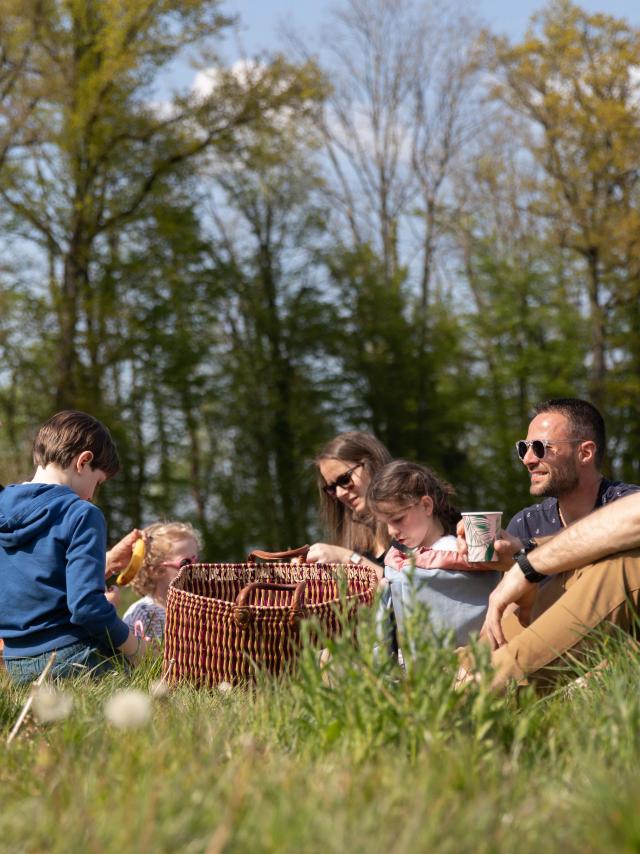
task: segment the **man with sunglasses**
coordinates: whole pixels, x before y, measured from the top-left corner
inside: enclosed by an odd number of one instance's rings
[[[511,549],[500,543],[502,553],[508,558],[521,549],[527,551],[536,545],[538,538],[551,536],[600,507],[625,495],[640,490],[638,486],[606,480],[600,471],[606,445],[605,424],[600,412],[589,402],[575,398],[558,398],[539,404],[535,410],[536,414],[529,426],[527,439],[516,442],[516,450],[529,475],[531,495],[542,498],[540,503],[526,507],[512,518],[507,527],[507,532],[511,537]]]
[[[535,408],[536,413],[529,426],[527,438],[516,441],[516,450],[529,475],[531,494],[543,500],[516,513],[497,540],[495,546],[501,568],[506,571],[512,565],[514,556],[520,552],[528,552],[546,538],[553,535],[602,506],[639,490],[639,486],[608,480],[600,472],[606,444],[605,423],[599,411],[589,402],[575,398],[557,398],[540,404]],[[460,524],[458,532],[461,550],[465,551],[464,532]]]
[[[640,493],[636,492],[599,509],[546,541],[528,555],[526,563],[518,561],[504,576],[491,595],[483,632],[493,647],[492,664],[495,670],[493,686],[501,690],[510,679],[520,680],[526,678],[538,684],[553,683],[567,666],[575,671],[575,662],[582,662],[582,667],[592,668],[598,661],[598,652],[589,654],[589,633],[595,629],[608,632],[617,629],[637,639],[640,616]],[[527,627],[511,636],[505,631],[504,615],[509,605],[527,598],[545,580],[559,587],[560,595]],[[462,683],[473,676],[464,667],[457,676]]]
[[[504,568],[511,567],[491,595],[483,632],[494,650],[495,685],[503,685],[508,678],[552,679],[557,673],[557,665],[567,651],[575,652],[587,632],[606,620],[630,631],[640,587],[640,553],[602,560],[603,556],[640,544],[640,524],[636,525],[630,537],[621,528],[630,512],[636,519],[640,495],[631,496],[640,487],[606,480],[599,471],[605,448],[605,427],[601,414],[588,402],[573,398],[551,400],[538,406],[526,439],[516,443],[517,451],[531,478],[531,493],[544,499],[541,503],[525,508],[514,516],[496,544]],[[592,522],[584,517],[624,496],[630,496],[619,506],[599,510]],[[508,616],[512,607],[519,606],[519,623]]]

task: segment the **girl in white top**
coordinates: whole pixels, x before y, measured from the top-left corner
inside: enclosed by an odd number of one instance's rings
[[[471,631],[479,631],[484,621],[489,595],[498,581],[498,572],[472,567],[457,551],[455,529],[461,513],[449,502],[454,489],[425,466],[403,460],[398,460],[388,464],[373,476],[367,494],[367,506],[379,521],[386,525],[393,544],[385,556],[384,575],[390,586],[392,603],[398,628],[402,634],[406,615],[416,600],[428,607],[431,622],[436,629],[453,631],[457,645],[467,644]]]
[[[124,614],[123,619],[130,627],[141,626],[144,636],[153,639],[162,640],[164,636],[166,601],[170,583],[177,575],[182,565],[195,562],[201,549],[201,536],[189,523],[175,522],[157,522],[144,529],[145,551],[144,563],[133,581],[131,586],[143,597],[132,604]]]

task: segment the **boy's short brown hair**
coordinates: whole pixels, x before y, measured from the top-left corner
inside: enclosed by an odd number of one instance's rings
[[[65,469],[71,465],[75,457],[84,451],[92,451],[93,459],[90,463],[91,470],[100,469],[110,478],[119,471],[120,465],[117,449],[109,431],[99,420],[84,412],[72,410],[65,410],[54,415],[43,424],[36,435],[33,446],[33,458],[36,465],[44,467],[51,462]]]

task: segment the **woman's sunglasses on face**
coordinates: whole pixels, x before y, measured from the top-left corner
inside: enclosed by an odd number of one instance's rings
[[[344,472],[336,478],[333,482],[324,484],[322,488],[326,494],[332,497],[336,497],[338,487],[346,490],[352,483],[352,476],[356,469],[362,466],[362,461]]]
[[[538,459],[542,459],[546,456],[547,449],[559,444],[579,444],[582,440],[556,440],[552,441],[544,440],[518,440],[515,445],[519,457],[522,461],[526,455],[529,447]]]

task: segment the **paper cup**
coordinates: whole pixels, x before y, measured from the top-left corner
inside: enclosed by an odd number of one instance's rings
[[[497,561],[498,558],[494,550],[494,543],[501,525],[502,511],[481,512],[462,512],[466,541],[468,549],[468,561],[473,562]]]

